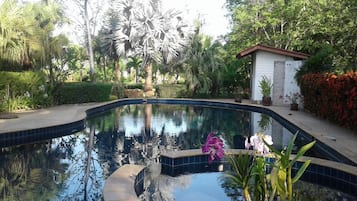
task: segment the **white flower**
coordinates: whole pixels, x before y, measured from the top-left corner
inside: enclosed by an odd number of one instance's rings
[[[269,135],[265,135],[259,132],[250,137],[250,142],[249,144],[247,137],[245,142],[245,146],[248,150],[249,149],[251,145],[255,151],[256,150],[258,153],[265,154],[269,153],[269,148],[264,142],[264,140],[267,144],[271,145],[273,144],[272,137]]]
[[[26,91],[24,94],[25,97],[29,98],[31,95],[29,91]]]

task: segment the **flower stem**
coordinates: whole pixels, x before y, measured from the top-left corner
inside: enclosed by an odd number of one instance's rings
[[[288,176],[287,174],[288,178],[287,177],[288,181],[288,185],[287,183],[288,191],[288,201],[292,201],[292,194],[293,196],[292,189],[292,182],[291,175],[292,177],[291,172],[291,167],[289,167],[288,170]]]
[[[249,192],[248,187],[245,187],[244,190],[244,197],[245,201],[251,201],[251,198]]]

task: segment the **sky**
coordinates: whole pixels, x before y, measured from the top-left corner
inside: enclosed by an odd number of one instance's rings
[[[227,11],[224,5],[226,0],[161,0],[163,9],[166,10],[172,8],[183,12],[185,17],[188,22],[193,22],[194,20],[199,18],[203,23],[202,32],[213,37],[213,39],[218,39],[218,36],[223,35],[229,32],[229,21],[227,17],[226,18]],[[82,38],[75,32],[73,32],[74,28],[70,25],[66,25],[55,31],[55,35],[62,33],[66,34],[72,41],[78,43],[78,38]],[[28,0],[31,1],[38,1],[36,0]]]
[[[227,11],[224,6],[226,0],[162,0],[162,5],[164,9],[173,8],[187,13],[187,17],[193,20],[199,16],[203,19],[204,23],[203,29],[203,33],[212,36],[213,38],[217,38],[217,36],[226,34],[229,30],[229,21],[227,17],[226,18]]]

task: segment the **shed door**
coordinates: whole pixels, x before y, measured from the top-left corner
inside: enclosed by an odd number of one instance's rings
[[[274,64],[274,71],[273,90],[273,98],[272,96],[273,101],[273,105],[280,105],[284,104],[284,99],[282,98],[280,98],[284,96],[284,91],[285,73],[285,62],[283,61],[275,61]]]

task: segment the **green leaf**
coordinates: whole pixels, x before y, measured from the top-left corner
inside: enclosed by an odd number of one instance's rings
[[[297,131],[290,142],[287,148],[287,150],[284,155],[282,159],[283,163],[286,165],[285,169],[288,165],[290,160],[290,156],[293,148],[293,146],[298,134],[298,131]]]
[[[299,158],[305,154],[305,152],[312,148],[313,146],[316,142],[317,141],[312,141],[314,142],[311,142],[307,144],[302,147],[301,148],[298,152],[294,158],[290,163],[290,166],[292,166]]]
[[[305,171],[309,165],[311,161],[312,160],[307,160],[300,168],[293,179],[292,178],[292,183],[294,183],[298,181]]]

